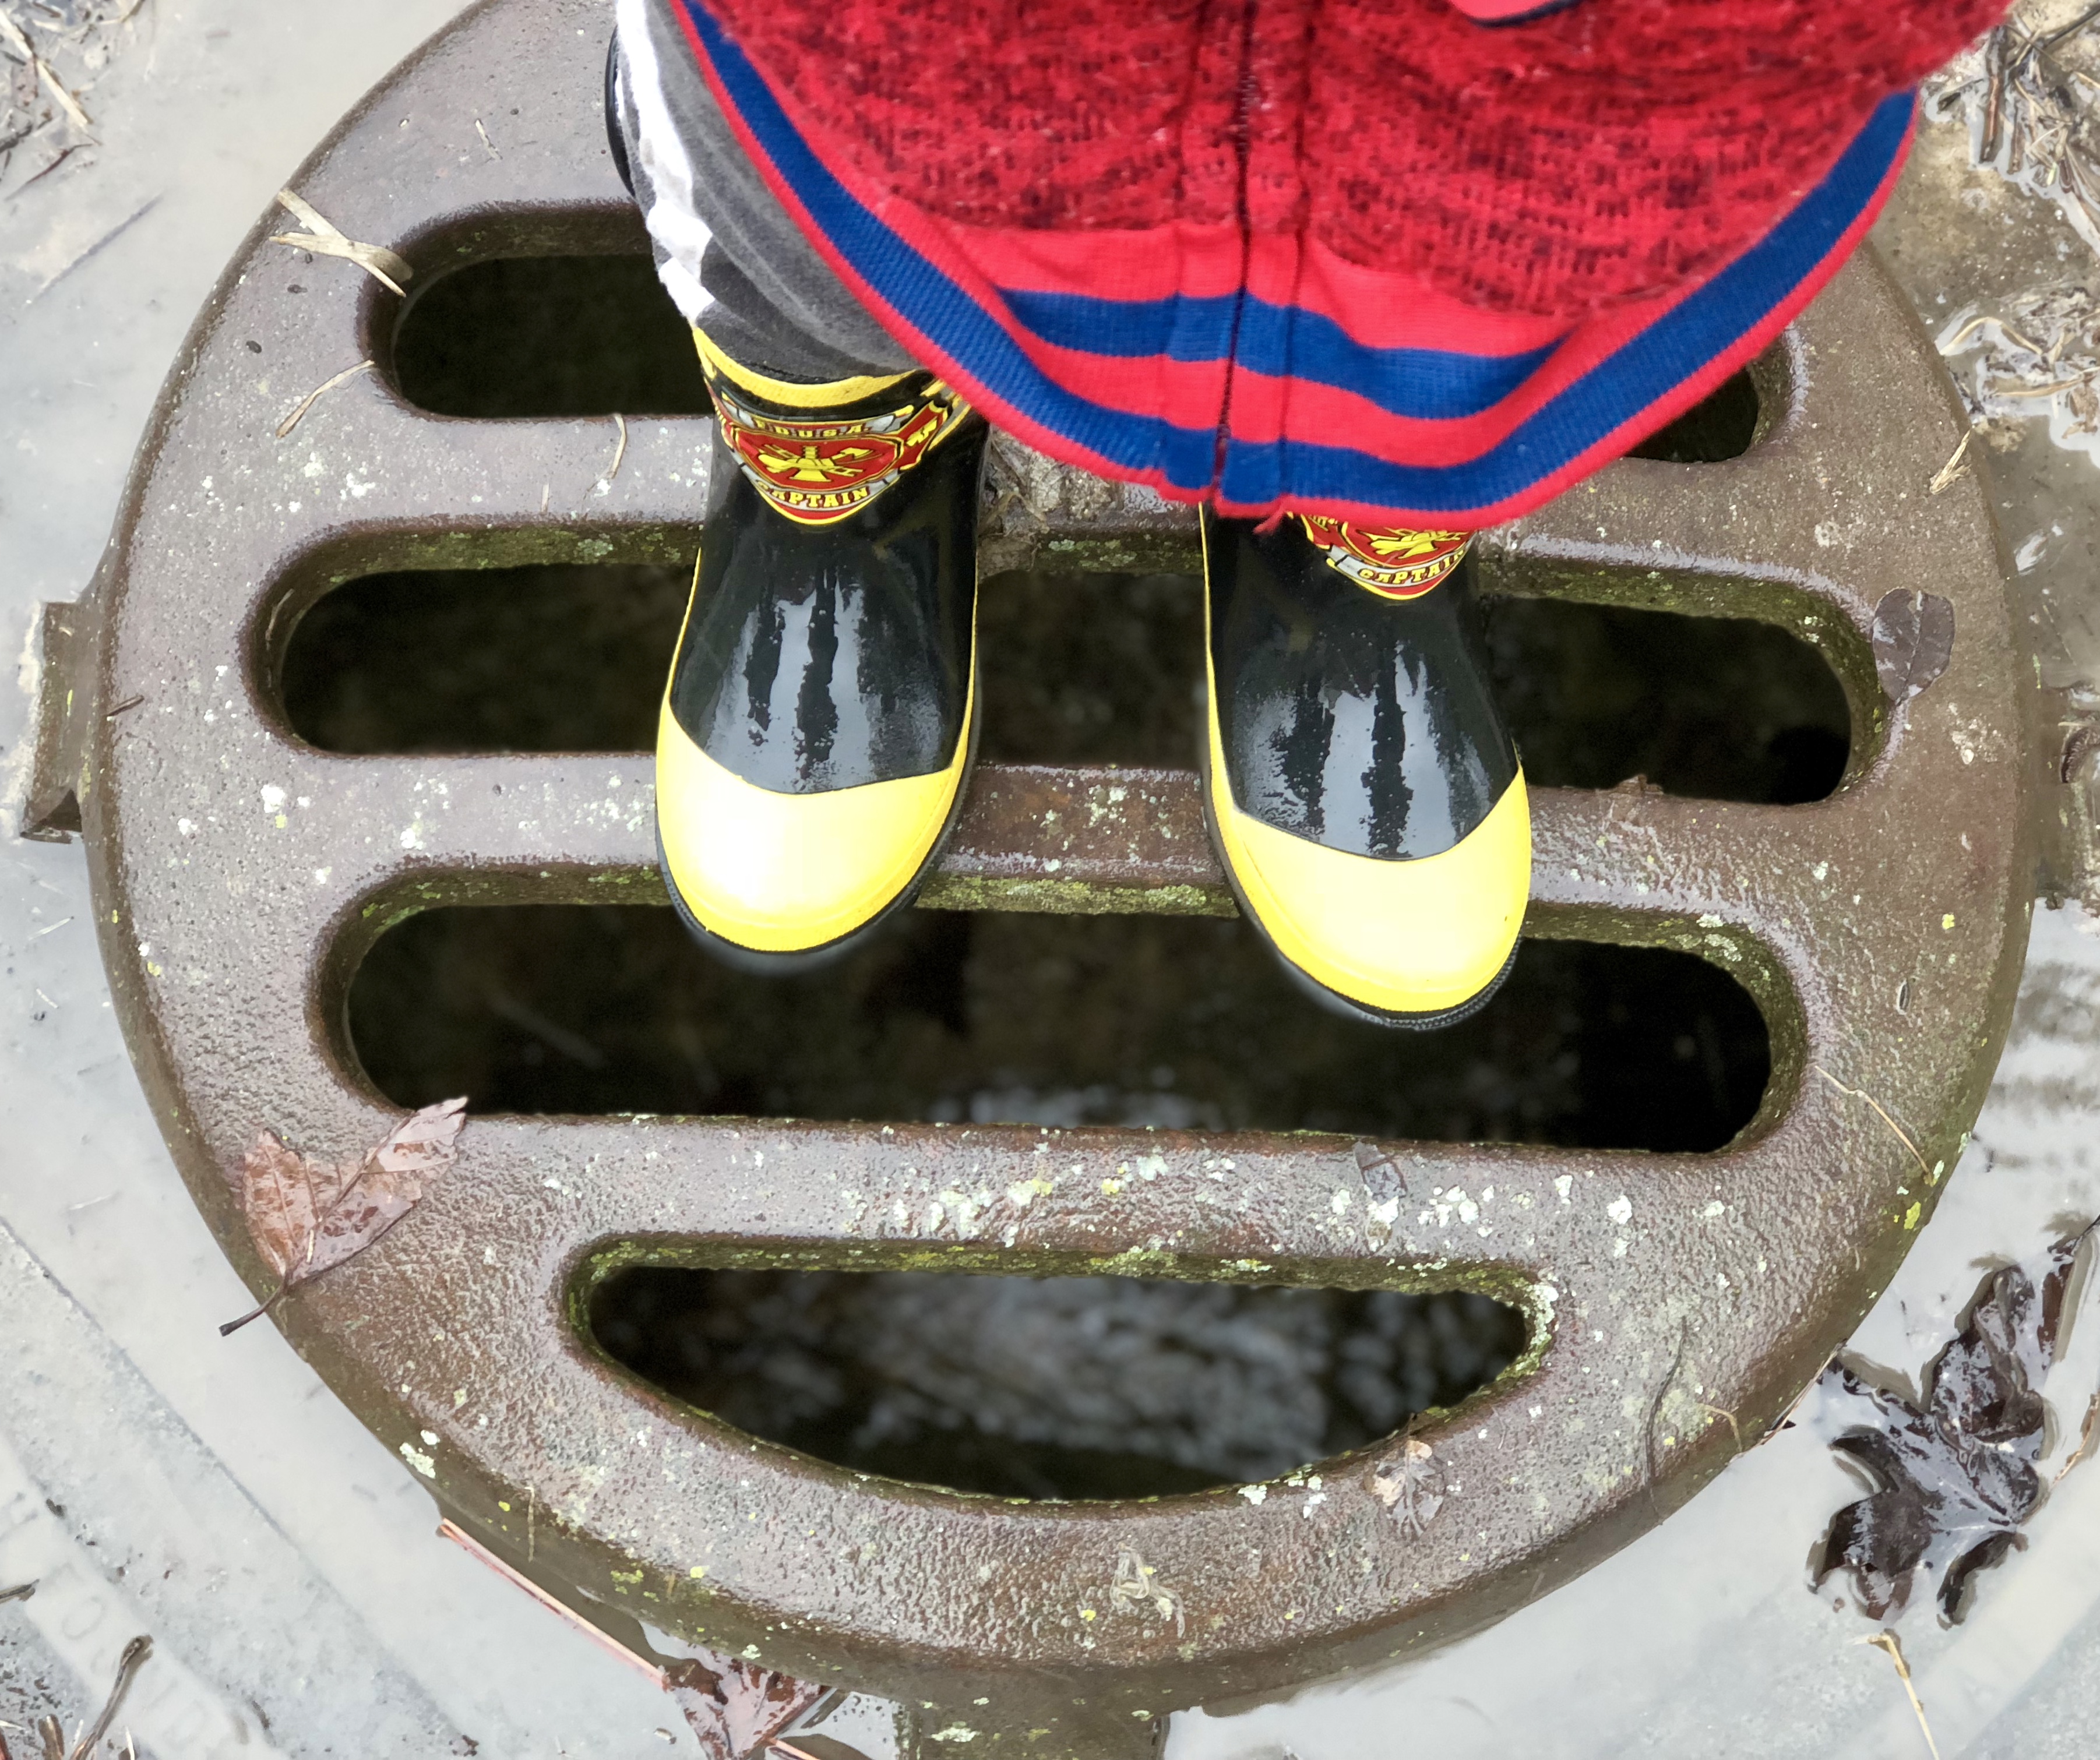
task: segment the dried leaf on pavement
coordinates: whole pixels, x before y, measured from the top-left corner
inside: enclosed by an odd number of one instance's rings
[[[743,1661],[708,1652],[703,1657],[686,1658],[669,1665],[664,1670],[666,1686],[693,1731],[705,1760],[757,1760],[779,1736],[823,1697],[826,1688]]]
[[[1411,1537],[1419,1537],[1440,1510],[1446,1493],[1442,1467],[1435,1460],[1431,1445],[1414,1436],[1404,1442],[1400,1458],[1383,1463],[1374,1472],[1370,1489],[1393,1512],[1404,1532]]]
[[[1838,1568],[1851,1572],[1864,1612],[1878,1620],[1906,1605],[1917,1572],[1938,1577],[1937,1598],[1944,1624],[1961,1620],[1969,1580],[2020,1542],[2018,1530],[2043,1494],[2036,1465],[2043,1448],[2045,1410],[2040,1390],[2056,1356],[2073,1262],[2091,1228],[2054,1243],[2035,1269],[2009,1265],[1985,1279],[1961,1330],[1930,1369],[1924,1409],[1898,1394],[1868,1385],[1843,1365],[1825,1370],[1824,1388],[1858,1420],[1833,1439],[1831,1446],[1864,1470],[1879,1489],[1838,1512],[1827,1536],[1817,1581]]]
[[[225,1334],[263,1313],[285,1294],[341,1264],[377,1240],[423,1198],[427,1185],[451,1167],[464,1122],[464,1097],[446,1101],[417,1111],[363,1157],[340,1163],[327,1163],[289,1148],[272,1131],[260,1131],[243,1162],[240,1191],[246,1221],[258,1251],[280,1280],[280,1287],[262,1307],[220,1329]]]
[[[1941,595],[1915,589],[1892,590],[1877,602],[1870,637],[1878,679],[1891,699],[1899,704],[1921,693],[1941,675],[1950,660],[1955,631],[1954,611],[1951,602]]]

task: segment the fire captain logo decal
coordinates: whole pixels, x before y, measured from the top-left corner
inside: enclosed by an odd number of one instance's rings
[[[1320,516],[1300,515],[1309,540],[1322,551],[1330,565],[1370,589],[1392,598],[1409,599],[1425,594],[1454,571],[1471,545],[1471,532],[1368,528]]]
[[[748,407],[731,388],[717,379],[713,384],[723,432],[747,479],[777,510],[797,523],[820,526],[845,518],[864,508],[952,431],[968,408],[945,383],[934,380],[910,404],[896,410],[848,419],[805,419],[761,413]]]

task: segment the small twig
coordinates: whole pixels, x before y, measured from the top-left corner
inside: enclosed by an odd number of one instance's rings
[[[36,1591],[37,1585],[33,1581],[0,1591],[0,1605],[20,1600],[26,1600],[33,1597]]]
[[[1926,1718],[1925,1709],[1914,1687],[1911,1672],[1901,1649],[1899,1640],[1892,1630],[1885,1630],[1860,1642],[1883,1650],[1890,1658],[1907,1694],[1934,1760],[1941,1758]]]
[[[620,469],[628,444],[628,430],[624,415],[615,412],[612,418],[617,426],[618,435],[615,451],[611,467],[601,480],[602,486],[608,487]]]
[[[126,1647],[119,1660],[116,1678],[99,1714],[85,1734],[76,1742],[69,1760],[86,1760],[99,1746],[140,1669],[151,1657],[153,1645],[151,1637],[143,1634],[134,1638]]]
[[[404,295],[404,282],[412,277],[412,268],[401,256],[385,248],[351,240],[301,197],[288,188],[278,192],[277,202],[299,219],[307,230],[302,232],[271,235],[271,241],[319,254],[334,256],[355,262],[397,295]]]
[[[1979,155],[1980,161],[1987,165],[1996,161],[1999,149],[2006,73],[2005,51],[2005,27],[2001,25],[1992,30],[1987,37],[1984,55],[1988,82]]]
[[[68,925],[74,920],[72,915],[35,931],[30,938],[38,938],[53,933]]]
[[[35,64],[43,83],[76,127],[84,134],[91,134],[93,126],[88,114],[75,97],[60,82],[46,61],[38,60]]]
[[[2089,8],[2069,23],[2046,34],[2036,37],[2030,44],[2027,51],[2028,57],[2036,56],[2053,48],[2058,44],[2082,32],[2097,19],[2100,19],[2100,4]]]
[[[494,147],[480,118],[477,117],[474,121],[475,129],[485,148],[492,159],[501,160],[501,154]]]
[[[67,145],[46,164],[18,186],[9,199],[55,172],[82,148],[83,143],[75,142]]]
[[[359,374],[375,368],[377,364],[368,358],[338,374],[316,388],[300,401],[275,430],[276,437],[281,439],[288,436],[296,427],[312,405],[324,395]]]
[[[247,1313],[234,1320],[220,1325],[218,1330],[222,1337],[228,1336],[269,1312],[288,1292],[289,1285],[280,1285],[278,1290],[263,1303]]]
[[[1945,342],[1940,345],[1940,352],[1944,355],[1960,351],[1970,337],[1984,327],[1996,321],[1988,315],[1980,315],[1969,320]]]
[[[1930,495],[1937,496],[1948,488],[1961,476],[1967,474],[1965,456],[1974,439],[1974,429],[1965,433],[1956,451],[1930,480],[1928,487]]]
[[[1718,1418],[1727,1422],[1732,1433],[1738,1453],[1741,1452],[1743,1445],[1740,1431],[1736,1415],[1732,1410],[1702,1401],[1697,1401],[1696,1408],[1710,1418]]]
[[[39,1720],[36,1727],[43,1749],[44,1760],[66,1760],[65,1744],[62,1725],[55,1715],[47,1714]]]
[[[47,88],[68,117],[82,132],[90,131],[92,125],[86,112],[37,51],[22,30],[4,11],[0,11],[0,35],[19,54]]]
[[[1839,1092],[1849,1096],[1864,1101],[1883,1121],[1910,1153],[1930,1184],[1933,1178],[1930,1170],[1914,1142],[1878,1101],[1864,1090],[1848,1087],[1819,1064],[1812,1062],[1808,1066]]]
[[[2058,1481],[2086,1456],[2091,1449],[2097,1425],[2100,1425],[2100,1393],[2096,1393],[2089,1402],[2081,1427],[2080,1442],[2064,1461],[2052,1480],[2052,1484]]]
[[[1643,1435],[1648,1470],[1646,1490],[1652,1509],[1656,1506],[1656,1481],[1659,1475],[1654,1433],[1666,1396],[1683,1368],[1688,1339],[1687,1326],[1681,1322],[1673,1359],[1649,1405]]]
[[[2015,399],[2055,395],[2059,393],[2076,389],[2080,386],[2089,383],[2100,368],[2068,379],[2037,386],[2010,386],[2001,384],[1990,387],[1991,395]]]
[[[132,695],[119,703],[105,714],[105,721],[113,721],[120,716],[143,704],[145,699],[143,694]]]
[[[1939,348],[1943,355],[1960,351],[1971,337],[1986,326],[1995,325],[2006,339],[2018,347],[2039,356],[2044,352],[2041,347],[2011,327],[2004,319],[1988,314],[1983,314],[1970,319]]]

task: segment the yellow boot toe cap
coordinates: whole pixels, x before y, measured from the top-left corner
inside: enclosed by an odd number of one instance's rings
[[[1527,794],[1520,770],[1481,823],[1449,850],[1423,858],[1388,860],[1339,852],[1265,824],[1239,811],[1233,802],[1215,730],[1210,784],[1223,852],[1246,904],[1281,955],[1318,984],[1352,1002],[1387,1014],[1434,1014],[1462,1006],[1490,985],[1506,966],[1517,939],[1529,898],[1532,852]]]
[[[942,772],[827,792],[792,795],[764,789],[741,779],[703,752],[677,723],[667,703],[660,713],[656,759],[656,811],[665,882],[704,929],[737,946],[763,953],[805,953],[837,941],[874,921],[913,884],[938,844],[963,783],[969,743],[967,725],[952,764]]]

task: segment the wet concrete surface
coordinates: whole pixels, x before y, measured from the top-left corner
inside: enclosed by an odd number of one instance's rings
[[[47,1583],[35,1599],[0,1606],[0,1718],[16,1756],[38,1751],[22,1727],[50,1709],[72,1731],[95,1714],[123,1643],[143,1631],[157,1648],[121,1723],[144,1760],[357,1753],[460,1760],[469,1754],[642,1758],[693,1752],[654,1733],[677,1720],[660,1692],[435,1534],[438,1515],[417,1478],[343,1409],[277,1334],[257,1326],[222,1344],[214,1332],[245,1295],[174,1174],[110,1010],[79,848],[15,842],[10,827],[0,864],[0,1589],[31,1576]],[[30,607],[81,593],[105,544],[130,460],[192,320],[242,236],[327,126],[458,7],[448,0],[352,7],[267,0],[146,0],[121,51],[79,85],[96,143],[0,204],[0,601],[14,682],[0,693],[0,764],[11,810],[28,750]]]

